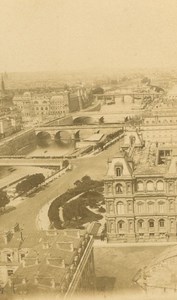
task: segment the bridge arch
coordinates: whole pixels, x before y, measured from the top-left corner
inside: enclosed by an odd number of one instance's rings
[[[38,133],[37,133],[36,137],[37,141],[37,145],[41,147],[45,147],[49,146],[52,142],[52,139],[50,133],[49,133],[46,131],[42,131]]]
[[[78,130],[77,132],[76,130],[74,137],[75,137],[75,141],[78,142],[80,141],[80,130]]]
[[[99,124],[99,118],[96,118],[88,116],[80,116],[73,119],[73,124],[76,125],[86,125],[95,124]]]
[[[57,131],[54,138],[57,145],[67,147],[67,146],[71,146],[73,143],[73,138],[72,133],[68,132],[70,131],[64,130],[60,130],[58,131]]]

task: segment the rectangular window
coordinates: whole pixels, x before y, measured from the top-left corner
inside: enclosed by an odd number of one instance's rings
[[[173,182],[169,182],[169,193],[173,193],[174,191],[174,187]]]
[[[152,221],[149,222],[149,227],[153,228],[154,226],[154,222]]]
[[[7,256],[7,262],[12,262],[12,257],[10,253],[8,253]]]
[[[159,204],[159,211],[160,213],[164,213],[165,209],[164,208],[164,204]]]
[[[149,213],[153,213],[154,211],[154,204],[152,203],[153,204],[148,204],[148,211]]]
[[[121,168],[116,168],[116,176],[121,176]]]
[[[25,254],[23,252],[21,255],[21,260],[25,258]]]
[[[14,272],[12,271],[14,270],[7,270],[8,276],[12,276]]]

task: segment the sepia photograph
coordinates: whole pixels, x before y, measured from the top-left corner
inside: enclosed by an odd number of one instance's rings
[[[177,0],[0,0],[0,299],[5,300],[111,300],[171,300],[177,298]]]

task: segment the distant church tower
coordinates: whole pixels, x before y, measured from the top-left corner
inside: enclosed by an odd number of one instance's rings
[[[2,75],[1,82],[1,91],[3,95],[5,92],[5,88],[4,79]]]

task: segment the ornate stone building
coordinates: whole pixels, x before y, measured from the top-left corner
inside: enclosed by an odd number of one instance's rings
[[[107,230],[107,237],[110,242],[116,241],[127,242],[170,241],[176,241],[177,237],[177,157],[173,154],[167,157],[165,163],[160,165],[156,163],[156,159],[154,156],[158,155],[158,149],[154,148],[154,152],[151,153],[152,149],[144,148],[145,149],[135,151],[134,156],[139,158],[134,162],[128,158],[125,152],[112,159],[108,164],[108,171],[105,180],[105,191]],[[141,152],[139,155],[135,152]]]

